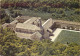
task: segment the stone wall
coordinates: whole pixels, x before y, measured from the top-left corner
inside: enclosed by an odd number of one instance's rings
[[[80,25],[78,25],[66,23],[55,22],[56,24],[55,23],[56,26],[54,27],[58,28],[67,29],[74,30],[78,30],[79,32],[80,28]]]
[[[49,39],[49,35],[50,33],[46,30],[44,30],[43,38],[45,39]]]
[[[16,32],[27,33],[31,34],[35,32],[37,31],[35,31],[26,29],[16,28]]]
[[[30,36],[31,40],[41,40],[42,39],[42,35],[37,31],[38,32],[33,33],[31,37]]]
[[[46,39],[48,39],[50,34],[47,30],[53,25],[53,21],[51,17],[50,19],[49,19],[42,25],[44,32],[43,37]]]
[[[47,20],[42,26],[45,30],[50,28],[53,24],[53,22],[52,18],[51,18]]]

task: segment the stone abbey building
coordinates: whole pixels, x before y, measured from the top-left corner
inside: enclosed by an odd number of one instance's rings
[[[47,21],[42,24],[41,17],[34,17],[24,16],[20,16],[16,18],[15,19],[15,20],[10,23],[6,23],[2,25],[3,28],[7,27],[15,31],[16,35],[21,38],[29,39],[34,40],[48,39],[51,39],[48,37],[55,35],[53,33],[56,28],[68,29],[73,30],[80,31],[80,23],[74,22],[65,21],[61,20],[52,20],[52,18],[48,19]]]

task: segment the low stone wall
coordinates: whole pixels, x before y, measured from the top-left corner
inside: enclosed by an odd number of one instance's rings
[[[79,32],[80,28],[80,25],[71,24],[67,23],[69,24],[65,23],[61,23],[59,22],[60,23],[56,22],[55,21],[56,25],[55,27],[58,28],[67,29],[74,30],[78,30]]]

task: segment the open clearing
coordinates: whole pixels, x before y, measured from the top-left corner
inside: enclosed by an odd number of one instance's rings
[[[80,44],[80,32],[79,31],[67,30],[62,30],[60,34],[58,35],[54,41],[54,42],[58,42],[66,44],[67,43],[73,42],[79,44]]]

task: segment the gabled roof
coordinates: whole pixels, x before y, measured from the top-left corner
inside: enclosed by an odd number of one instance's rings
[[[15,20],[10,23],[11,24],[15,24],[19,21]]]
[[[34,33],[38,38],[41,38],[42,36],[38,31]]]
[[[43,37],[42,36],[38,31],[34,33],[33,33],[31,37],[32,40],[39,40]]]
[[[37,20],[38,19],[40,19],[40,17],[31,17],[30,19],[24,22],[24,23],[28,24],[26,23],[30,23],[30,24]]]
[[[31,30],[41,30],[39,26],[38,28],[36,25],[29,24],[17,23],[16,28],[26,29]]]
[[[15,32],[16,33],[18,37],[27,39],[31,39],[30,36],[31,38],[32,34],[27,34],[29,33],[25,34],[27,33]]]

